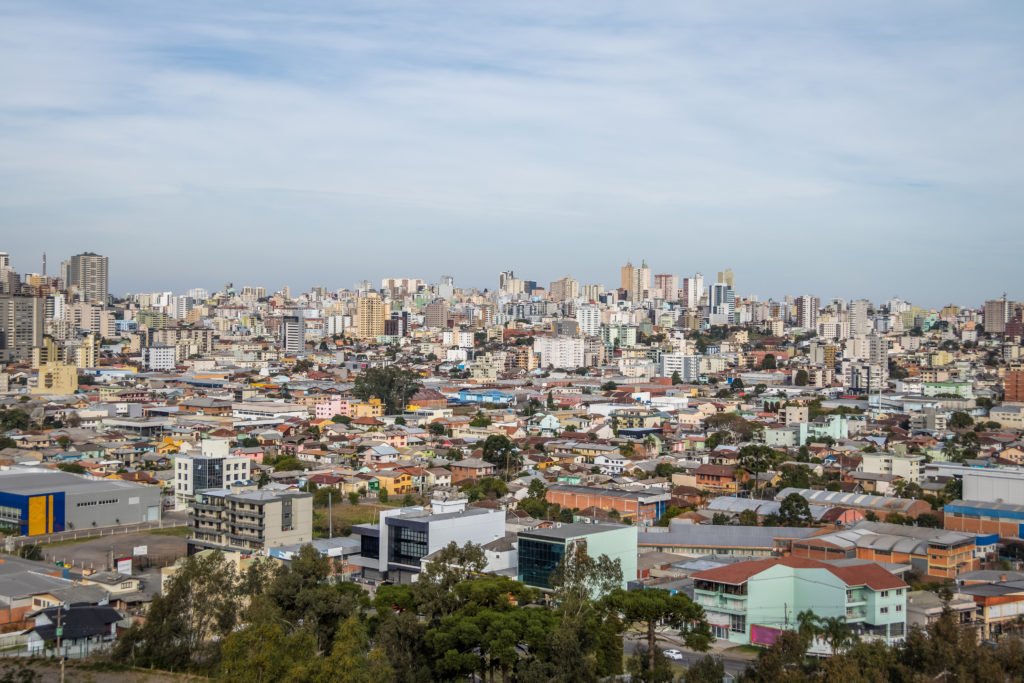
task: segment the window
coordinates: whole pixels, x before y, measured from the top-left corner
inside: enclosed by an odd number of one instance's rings
[[[885,590],[881,592],[880,597],[883,598],[887,598],[889,595],[889,591],[887,590]]]
[[[902,605],[898,605],[895,607],[895,611],[898,612],[902,612]]]
[[[897,596],[901,596],[903,593],[903,589],[896,589],[896,594]]]
[[[738,633],[746,633],[746,619],[745,615],[730,615],[730,631]]]
[[[887,607],[881,607],[879,611],[880,611],[881,614],[888,614],[889,608]]]

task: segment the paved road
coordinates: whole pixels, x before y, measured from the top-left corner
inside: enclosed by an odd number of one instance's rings
[[[704,657],[710,655],[720,658],[723,662],[726,673],[736,676],[744,671],[753,658],[740,656],[735,654],[716,652],[701,653],[690,651],[681,645],[677,639],[658,635],[658,646],[663,649],[677,649],[682,652],[683,660],[673,662],[688,668]],[[627,655],[632,654],[641,646],[646,646],[646,639],[633,634],[627,633],[624,640],[624,651]]]

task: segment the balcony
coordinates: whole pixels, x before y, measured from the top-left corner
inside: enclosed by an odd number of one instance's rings
[[[191,506],[194,510],[198,510],[210,512],[220,512],[224,510],[224,506],[220,505],[215,505],[207,503],[201,503],[197,501],[193,501]]]
[[[866,610],[861,608],[852,608],[848,607],[846,610],[846,617],[847,621],[852,620],[858,619],[862,619],[866,617]]]
[[[188,514],[188,519],[190,522],[195,521],[220,522],[224,518],[219,514],[214,514],[203,512],[190,511]]]
[[[256,523],[244,521],[240,521],[236,519],[231,522],[231,525],[234,527],[259,531],[264,531],[265,525],[261,523]]]

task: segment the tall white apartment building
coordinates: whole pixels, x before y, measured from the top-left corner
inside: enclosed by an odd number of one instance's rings
[[[584,365],[584,342],[582,338],[576,337],[538,337],[534,339],[533,349],[534,353],[540,355],[540,366],[545,367],[551,366],[557,368],[574,369]]]
[[[580,334],[587,336],[596,336],[600,333],[601,317],[601,309],[597,306],[587,306],[579,306],[576,312],[576,320],[579,326]]]

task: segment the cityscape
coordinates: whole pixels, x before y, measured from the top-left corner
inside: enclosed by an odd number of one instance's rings
[[[1024,683],[1024,135],[1024,4],[1017,2],[561,2],[102,2],[0,0],[0,311],[0,683]]]
[[[486,675],[589,681],[630,672],[644,680],[774,679],[785,666],[830,677],[833,665],[857,667],[865,649],[883,648],[897,677],[905,659],[952,627],[977,666],[1009,671],[1024,615],[1024,356],[1024,304],[1001,296],[974,304],[924,308],[902,299],[825,301],[807,293],[763,301],[742,289],[742,274],[727,268],[709,275],[655,272],[646,260],[623,264],[610,287],[566,277],[545,283],[502,270],[489,288],[462,287],[452,278],[391,277],[305,292],[236,284],[113,296],[108,257],[87,251],[60,261],[59,275],[17,271],[14,254],[0,253],[0,391],[3,397],[0,491],[7,557],[0,565],[0,598],[7,602],[5,647],[20,653],[79,659],[101,656],[123,665],[204,671],[224,680],[251,680],[259,672],[290,681],[335,674],[338,658],[355,661],[363,674],[339,680],[453,680]],[[287,620],[272,661],[252,660],[269,618]],[[580,669],[564,671],[559,638],[575,639]],[[190,634],[179,643],[162,634],[170,627]],[[505,595],[497,605],[473,591]],[[184,607],[205,594],[198,614]]]

